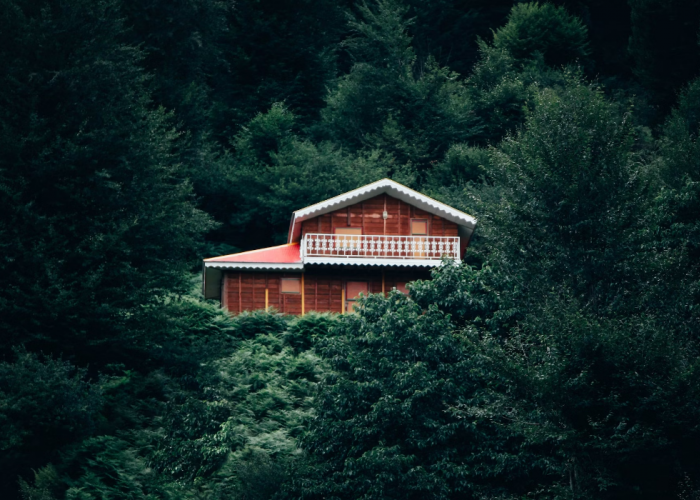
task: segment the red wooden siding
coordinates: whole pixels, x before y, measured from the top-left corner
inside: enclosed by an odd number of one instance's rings
[[[338,227],[361,227],[364,235],[411,235],[410,220],[414,218],[428,219],[428,235],[433,236],[458,236],[457,224],[443,219],[435,215],[430,214],[388,195],[384,194],[333,212],[306,220],[302,222],[302,235],[310,233],[333,234]],[[383,211],[388,213],[388,219],[383,219]]]
[[[268,305],[283,313],[295,315],[302,314],[302,293],[280,293],[280,278],[302,278],[302,273],[225,272],[222,285],[222,306],[233,313],[265,308],[265,295],[267,289]],[[303,273],[304,293],[304,312],[316,311],[341,313],[342,309],[342,297],[347,281],[367,281],[371,293],[382,293],[382,269],[366,270],[351,270],[321,270]],[[430,275],[428,270],[387,270],[384,274],[384,291],[387,293],[399,283],[405,283],[420,279],[429,279]]]

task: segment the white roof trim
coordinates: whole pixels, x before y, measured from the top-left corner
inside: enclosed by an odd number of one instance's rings
[[[441,265],[443,261],[434,259],[382,259],[362,258],[306,257],[304,263],[307,264],[343,265],[368,266],[410,267],[437,267]],[[459,261],[454,262],[459,263]]]
[[[303,271],[306,264],[368,266],[409,267],[436,267],[442,264],[442,260],[432,259],[390,259],[386,258],[382,259],[367,258],[323,257],[306,257],[303,263],[260,263],[238,262],[205,262],[205,269],[238,270],[274,270]],[[456,264],[460,261],[454,261]]]
[[[208,268],[231,269],[258,270],[297,270],[301,271],[304,267],[304,263],[263,263],[241,262],[205,262],[205,267]]]
[[[299,238],[301,231],[301,226],[300,222],[365,200],[384,193],[430,213],[432,213],[466,228],[467,232],[471,233],[477,222],[474,217],[458,210],[389,179],[383,179],[348,192],[294,212],[291,219],[288,243],[295,241]]]

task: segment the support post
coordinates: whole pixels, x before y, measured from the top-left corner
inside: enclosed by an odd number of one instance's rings
[[[265,310],[268,311],[269,309],[269,290],[267,287],[265,290]]]
[[[382,295],[385,296],[385,270],[382,270]]]
[[[301,279],[301,315],[303,316],[305,313],[305,286],[304,273],[302,270]]]
[[[221,298],[220,303],[222,308],[228,310],[228,300],[227,279],[227,275],[223,271],[222,276],[220,283],[220,288]]]
[[[341,314],[345,314],[345,290],[343,287],[341,290]]]

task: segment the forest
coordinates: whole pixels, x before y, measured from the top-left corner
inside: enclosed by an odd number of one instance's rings
[[[11,500],[290,500],[295,499],[700,500],[700,0],[554,0],[546,2],[463,0],[0,0],[0,498]],[[201,294],[201,259],[284,242],[291,212],[386,176],[474,216],[479,222],[463,263],[436,267],[430,280],[410,283],[409,294],[367,295],[353,314],[287,316],[271,310],[229,315]]]

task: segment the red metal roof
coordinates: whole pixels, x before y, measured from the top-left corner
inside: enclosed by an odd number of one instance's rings
[[[223,262],[240,263],[244,262],[251,263],[301,263],[300,248],[299,243],[294,243],[233,254],[205,259],[205,262]]]

